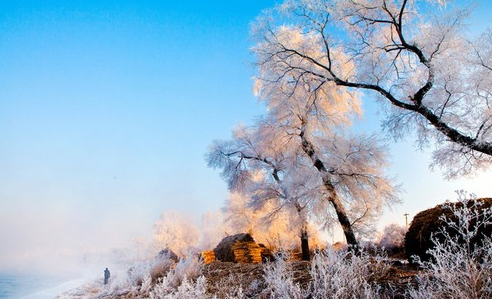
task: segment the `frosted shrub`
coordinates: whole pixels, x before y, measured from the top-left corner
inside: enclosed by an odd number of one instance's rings
[[[383,276],[388,271],[389,267],[383,263],[382,258],[378,256],[374,257],[370,257],[367,253],[361,252],[359,256],[342,251],[336,252],[332,250],[326,250],[315,255],[312,261],[310,274],[312,278],[311,294],[312,298],[376,298],[379,290],[375,285],[371,283],[376,277]]]
[[[251,298],[255,298],[257,297],[252,297],[245,294],[241,286],[228,285],[223,287],[227,287],[227,290],[223,291],[221,294],[217,293],[215,293],[213,298],[211,299],[242,299]]]
[[[394,223],[385,227],[382,235],[378,243],[378,246],[388,251],[388,253],[395,253],[403,251],[406,231],[405,227],[399,225]]]
[[[258,282],[256,280],[246,289],[247,295],[245,292],[242,285],[241,276],[237,274],[231,274],[222,278],[218,281],[211,285],[214,295],[213,299],[237,299],[254,298],[259,292],[258,288],[259,288]]]
[[[378,256],[374,257],[370,256],[366,253],[362,251],[359,255],[355,255],[342,251],[336,252],[332,250],[326,250],[315,255],[311,263],[311,268],[310,273],[312,280],[310,284],[304,290],[299,284],[294,282],[290,264],[281,256],[273,263],[266,266],[264,276],[267,287],[264,292],[271,298],[287,299],[292,298],[375,298],[381,297],[379,288],[372,282],[376,279],[384,275],[388,272],[389,268],[383,261],[383,257]]]
[[[120,279],[115,279],[114,285],[130,286],[134,288],[139,287],[144,291],[149,289],[152,282],[165,275],[176,265],[175,261],[170,258],[172,257],[165,255],[152,260],[140,261],[134,264],[127,270],[125,275]]]
[[[419,288],[409,290],[410,298],[492,298],[492,244],[490,235],[485,236],[480,232],[492,225],[492,208],[478,209],[482,202],[466,198],[466,193],[460,192],[460,204],[451,204],[447,207],[452,211],[454,218],[441,217],[446,227],[440,229],[440,233],[432,236],[435,246],[427,252],[431,255],[431,262],[422,262],[416,257],[416,261],[425,271],[418,276]]]
[[[150,297],[148,298],[155,299],[200,299],[207,298],[206,293],[206,280],[204,276],[201,276],[196,279],[196,281],[189,280],[185,275],[182,280],[180,285],[176,288],[172,288],[172,283],[168,282],[168,277],[164,277],[162,282],[156,285],[150,293]]]
[[[270,299],[292,299],[305,298],[307,297],[307,293],[301,289],[300,284],[294,283],[290,264],[286,260],[287,256],[284,254],[278,254],[275,261],[276,262],[265,265],[264,272],[264,278],[267,286],[263,293],[268,294]]]
[[[191,280],[184,276],[180,285],[176,288],[170,288],[171,284],[167,281],[168,277],[164,277],[161,283],[155,286],[149,296],[150,299],[205,299],[209,298],[214,299],[245,299],[247,298],[241,287],[237,287],[230,284],[223,287],[229,288],[223,291],[220,295],[216,294],[212,297],[207,294],[207,282],[205,276],[199,276],[196,280]]]
[[[182,280],[186,277],[190,279],[195,279],[202,275],[203,262],[194,256],[190,255],[189,257],[180,259],[175,268],[171,270],[167,276],[169,280],[170,278],[176,286],[180,284]]]
[[[166,256],[165,258],[161,257],[155,260],[150,270],[150,273],[151,281],[155,282],[156,281],[160,278],[166,275],[176,264],[172,259]]]
[[[135,263],[127,270],[121,273],[116,273],[111,277],[109,285],[105,286],[105,288],[101,289],[101,294],[106,295],[122,293],[127,292],[138,292],[144,285],[147,289],[151,280],[150,276],[150,272],[154,265],[154,261],[140,261]]]
[[[178,288],[176,292],[167,298],[184,299],[202,299],[206,297],[206,280],[204,276],[199,276],[195,283],[190,283],[185,276],[181,284]]]
[[[202,267],[203,265],[201,261],[194,257],[189,257],[187,258],[183,258],[176,264],[175,268],[170,270],[167,275],[160,279],[159,283],[156,284],[149,294],[151,299],[164,298],[204,298],[206,281],[202,275]]]

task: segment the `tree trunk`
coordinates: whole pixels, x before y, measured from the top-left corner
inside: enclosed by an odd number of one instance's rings
[[[359,245],[354,232],[352,226],[345,210],[342,203],[338,197],[331,182],[326,183],[324,178],[323,180],[324,184],[327,189],[330,193],[329,200],[333,206],[336,212],[337,216],[339,222],[342,227],[348,246],[349,244],[349,249],[354,251],[358,251]],[[331,193],[330,191],[331,188]]]
[[[328,192],[329,196],[328,200],[330,201],[334,208],[336,212],[338,220],[341,225],[350,249],[356,252],[359,248],[357,240],[353,231],[352,226],[349,219],[344,207],[338,196],[334,186],[327,176],[328,171],[323,161],[320,160],[317,155],[314,146],[306,137],[304,133],[304,126],[299,135],[301,137],[303,150],[310,158],[314,166],[321,174],[324,186]]]
[[[310,259],[309,245],[308,234],[306,228],[302,228],[304,229],[301,229],[301,237],[300,235],[301,241],[301,248],[302,258],[300,258],[304,261],[309,261]]]

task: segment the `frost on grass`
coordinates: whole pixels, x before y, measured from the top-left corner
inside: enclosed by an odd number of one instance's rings
[[[206,284],[205,279],[202,275],[202,262],[196,258],[192,257],[183,258],[178,262],[174,268],[169,271],[166,275],[159,279],[158,283],[152,287],[149,293],[151,299],[164,298],[203,298],[203,294],[205,294],[205,286]],[[187,293],[189,296],[185,297]]]
[[[382,292],[375,282],[387,273],[389,268],[384,262],[381,256],[371,256],[363,251],[358,255],[348,254],[342,251],[336,252],[331,250],[327,250],[315,256],[312,262],[311,269],[312,282],[311,295],[315,298],[375,298],[378,294]]]
[[[301,288],[300,284],[294,282],[294,278],[292,274],[291,264],[286,261],[287,256],[280,254],[276,257],[276,262],[266,265],[264,272],[264,277],[267,288],[265,288],[264,293],[269,295],[269,298],[276,299],[293,298],[291,299],[305,298],[308,296],[307,292]]]
[[[385,274],[387,269],[379,258],[367,255],[363,252],[359,255],[355,255],[346,251],[336,252],[329,250],[314,254],[313,262],[290,262],[285,255],[279,255],[275,261],[261,266],[257,265],[226,263],[216,263],[214,271],[205,267],[200,260],[193,258],[183,258],[176,264],[162,277],[154,282],[150,275],[155,264],[149,263],[142,263],[138,267],[134,265],[124,278],[116,278],[108,287],[99,282],[88,285],[77,292],[68,293],[58,299],[127,298],[175,299],[186,298],[214,299],[269,298],[276,299],[299,298],[373,298],[379,294],[380,290],[375,283],[378,277]]]
[[[285,257],[279,256],[275,262],[265,267],[265,273],[264,277],[267,286],[264,292],[269,298],[285,299],[292,298],[370,298],[384,297],[383,291],[376,283],[377,280],[387,274],[389,267],[384,263],[382,256],[371,256],[364,252],[360,252],[357,255],[343,251],[336,252],[330,249],[317,253],[314,257],[311,263],[310,276],[310,282],[304,286],[299,283],[294,282],[295,278],[291,267],[293,265],[286,261]]]
[[[164,278],[160,283],[156,285],[150,293],[150,297],[149,298],[153,299],[170,298],[177,299],[200,298],[206,298],[206,282],[205,277],[201,276],[196,279],[196,281],[188,280],[187,276],[184,276],[179,285],[175,288],[172,281],[168,281],[168,277],[164,277]]]
[[[441,228],[439,233],[431,236],[435,246],[428,251],[432,261],[422,261],[416,257],[416,261],[424,270],[418,277],[419,285],[417,289],[410,289],[408,293],[410,298],[492,298],[492,249],[491,236],[483,233],[484,228],[489,228],[489,233],[492,225],[492,208],[480,209],[483,202],[474,200],[474,196],[469,196],[463,192],[459,192],[459,204],[448,204],[447,208],[451,210],[453,217],[441,217],[446,226]]]
[[[201,294],[206,284],[205,279],[202,275],[203,264],[200,260],[192,256],[185,258],[181,258],[177,263],[171,259],[164,256],[160,256],[153,260],[137,262],[126,271],[112,277],[109,285],[103,285],[101,281],[95,281],[87,284],[76,290],[73,290],[57,297],[59,299],[76,299],[117,298],[206,298],[202,296],[193,297],[192,294]],[[157,272],[159,275],[152,278]]]

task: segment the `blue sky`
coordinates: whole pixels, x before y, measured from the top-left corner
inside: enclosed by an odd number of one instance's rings
[[[274,1],[0,1],[0,270],[19,269],[26,265],[43,266],[39,258],[44,255],[74,254],[80,252],[126,246],[136,238],[150,234],[153,224],[164,210],[180,210],[193,216],[220,208],[227,195],[226,185],[220,180],[218,171],[207,168],[204,158],[208,145],[215,139],[229,139],[231,130],[238,122],[248,123],[264,111],[252,94],[253,58],[249,52],[252,42],[249,36],[249,25],[261,10],[273,6]],[[389,172],[397,175],[407,192],[403,196],[404,204],[386,215],[383,221],[403,221],[403,212],[413,214],[453,196],[453,190],[464,188],[482,195],[492,189],[484,184],[492,179],[490,171],[475,179],[443,183],[440,172],[430,173],[428,154],[416,152],[411,140],[391,145],[394,164]],[[474,16],[474,26],[492,25],[490,3]],[[376,108],[368,104],[366,118],[366,127],[377,130]]]

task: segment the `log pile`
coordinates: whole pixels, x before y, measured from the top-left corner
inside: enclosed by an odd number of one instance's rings
[[[261,247],[254,242],[250,241],[240,241],[242,242],[237,242],[233,244],[232,249],[234,256],[235,262],[240,263],[261,263],[262,261]]]
[[[214,251],[213,250],[209,250],[201,253],[201,256],[205,264],[209,264],[215,261],[216,260]]]

